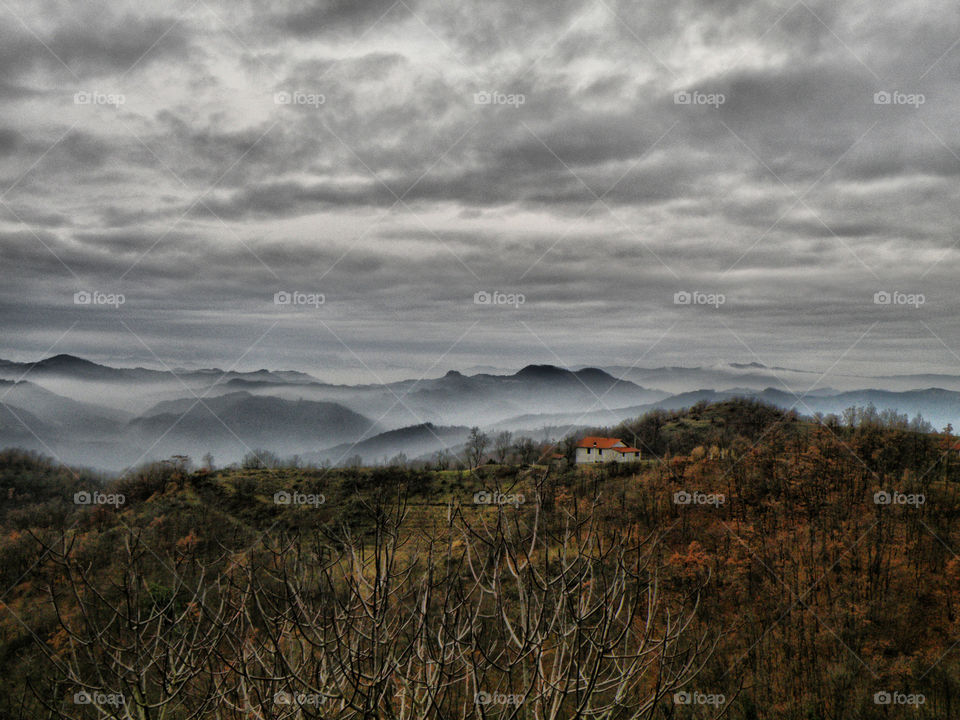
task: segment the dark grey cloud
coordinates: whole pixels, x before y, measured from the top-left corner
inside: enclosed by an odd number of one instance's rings
[[[21,141],[21,134],[15,129],[11,127],[0,128],[0,156],[7,156],[16,151]]]
[[[134,13],[114,10],[109,4],[72,4],[67,14],[56,19],[54,27],[49,28],[49,18],[6,8],[6,19],[0,31],[0,64],[6,78],[39,69],[69,73],[79,78],[100,77],[112,72],[125,72],[135,64],[144,63],[148,65],[173,56],[181,56],[190,50],[190,34],[185,24],[173,15],[144,17]]]
[[[368,26],[384,16],[395,7],[400,8],[398,0],[313,0],[309,2],[289,2],[273,9],[273,22],[278,29],[295,36],[312,36],[335,32],[354,32],[366,30]],[[416,3],[411,0],[407,6],[414,7]]]

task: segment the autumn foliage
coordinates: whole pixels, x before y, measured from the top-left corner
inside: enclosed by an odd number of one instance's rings
[[[0,555],[5,594],[0,595],[0,717],[272,718],[475,717],[556,718],[960,718],[960,531],[957,527],[960,463],[951,434],[934,432],[924,422],[864,409],[840,417],[806,418],[752,403],[732,402],[649,416],[609,431],[638,440],[648,459],[640,465],[580,468],[484,466],[473,473],[392,469],[252,469],[194,473],[185,468],[123,479],[103,488],[126,492],[130,500],[116,508],[74,506],[73,492],[103,479],[69,472],[44,459],[8,451],[0,457]],[[325,503],[307,508],[273,503],[277,491],[324,494]],[[123,708],[75,704],[74,692],[122,693]],[[523,500],[497,505],[473,504],[479,489]]]

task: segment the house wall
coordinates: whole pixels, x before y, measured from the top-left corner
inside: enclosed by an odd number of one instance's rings
[[[603,450],[597,448],[586,448],[578,447],[576,450],[576,463],[580,464],[614,462],[630,462],[640,460],[631,453],[627,455],[609,449]],[[591,451],[588,455],[587,449]]]
[[[596,448],[589,449],[591,453],[587,453],[588,448],[577,447],[576,450],[576,462],[579,464],[604,462],[612,459],[612,451],[604,452]]]

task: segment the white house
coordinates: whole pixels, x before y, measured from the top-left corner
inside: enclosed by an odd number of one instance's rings
[[[641,451],[636,448],[627,446],[621,439],[589,436],[579,441],[576,448],[576,464],[615,462],[626,462],[639,461],[641,457]]]

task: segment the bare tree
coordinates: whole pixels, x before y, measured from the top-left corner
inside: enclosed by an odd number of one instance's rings
[[[404,490],[399,483],[358,498],[370,523],[362,529],[316,527],[305,534],[270,533],[227,563],[185,550],[173,568],[158,568],[136,533],[128,532],[110,574],[91,572],[68,540],[46,546],[49,596],[60,630],[49,643],[40,641],[55,671],[50,684],[97,696],[113,692],[124,698],[118,706],[63,704],[41,698],[51,717],[64,718],[275,720],[318,718],[343,720],[505,717],[556,720],[563,718],[649,718],[662,699],[692,681],[715,649],[708,637],[691,633],[701,587],[666,597],[660,589],[660,538],[598,523],[597,502],[577,502],[545,519],[538,503],[449,507],[445,516],[413,527]]]
[[[570,515],[558,536],[545,534],[537,507],[523,518],[518,507],[498,506],[491,516],[451,507],[446,526],[414,543],[404,541],[405,509],[369,508],[380,520],[366,541],[345,531],[330,540],[338,550],[315,556],[294,551],[278,555],[284,569],[268,625],[290,629],[290,642],[277,644],[277,653],[284,652],[282,690],[299,699],[304,718],[470,718],[491,715],[516,718],[642,718],[661,700],[692,680],[714,649],[706,636],[688,636],[698,597],[695,593],[668,603],[661,593],[655,559],[659,556],[657,539],[614,530],[608,538],[599,536],[593,514]]]
[[[519,456],[522,463],[526,464],[530,464],[536,461],[540,453],[540,449],[531,438],[526,437],[518,440],[515,446],[515,450]]]
[[[146,720],[168,716],[176,710],[178,719],[210,718],[237,678],[217,671],[213,664],[215,650],[231,630],[218,578],[211,578],[194,558],[182,557],[177,569],[167,573],[166,582],[149,579],[156,557],[135,532],[123,537],[115,555],[110,580],[97,578],[89,562],[79,562],[75,539],[63,535],[56,544],[45,545],[48,564],[47,592],[59,629],[42,648],[56,670],[53,687],[66,687],[66,698],[38,692],[38,699],[54,717],[75,720],[79,717],[116,718]]]
[[[467,443],[467,458],[470,468],[478,467],[482,461],[485,451],[489,444],[489,436],[476,426],[471,428]]]
[[[508,431],[502,431],[496,435],[494,442],[494,452],[498,463],[503,464],[506,458],[510,454],[512,447],[512,433]]]
[[[441,471],[449,469],[452,458],[447,449],[441,449],[435,453],[435,457],[434,466],[436,470]]]

